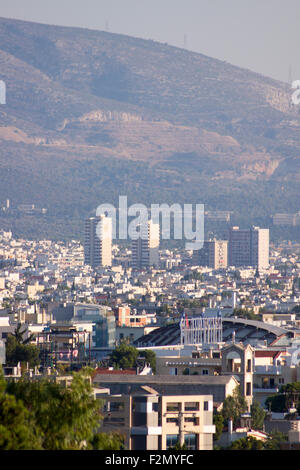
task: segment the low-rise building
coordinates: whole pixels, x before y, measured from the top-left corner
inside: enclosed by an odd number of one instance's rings
[[[148,385],[141,385],[138,389],[127,394],[113,395],[99,392],[96,396],[106,400],[103,411],[104,417],[101,431],[105,432],[118,431],[124,435],[125,448],[129,450],[168,450],[178,444],[185,447],[189,450],[213,450],[213,436],[215,429],[213,422],[213,395],[170,395],[160,392]]]

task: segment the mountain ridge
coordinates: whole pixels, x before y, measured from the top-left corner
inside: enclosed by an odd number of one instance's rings
[[[43,202],[51,214],[72,215],[72,201],[81,217],[102,202],[116,202],[117,196],[126,190],[131,200],[137,202],[159,202],[176,201],[181,203],[199,201],[216,210],[224,204],[223,184],[227,190],[228,209],[239,212],[249,211],[249,223],[255,219],[256,190],[268,201],[267,190],[272,193],[273,201],[269,208],[259,208],[258,213],[266,221],[273,211],[299,210],[297,183],[300,179],[300,122],[299,109],[291,103],[291,90],[287,84],[214,58],[154,41],[113,33],[0,18],[0,79],[5,81],[7,88],[6,104],[0,106],[0,169],[3,176],[0,188],[0,201],[10,198],[14,206],[23,202],[34,203]],[[237,200],[235,190],[239,195],[241,203]],[[62,188],[57,191],[58,181]],[[250,198],[246,204],[245,194]],[[98,187],[93,183],[98,178]],[[278,188],[283,188],[279,197]],[[252,204],[250,213],[247,204]]]

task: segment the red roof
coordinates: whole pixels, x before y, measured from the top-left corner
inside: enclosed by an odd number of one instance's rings
[[[282,353],[282,351],[255,351],[255,357],[270,357],[274,358]]]

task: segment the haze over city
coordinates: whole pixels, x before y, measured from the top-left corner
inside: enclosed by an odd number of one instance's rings
[[[211,451],[209,458],[224,457],[223,450],[300,450],[300,79],[298,56],[300,6],[297,0],[186,0],[138,0],[54,0],[50,3],[34,0],[12,1],[0,4],[0,450],[93,450],[100,465],[124,465],[128,468],[144,468],[145,464],[201,465],[202,451]]]
[[[280,0],[186,0],[162,0],[87,0],[83,2],[79,0],[54,0],[49,3],[38,0],[11,0],[0,5],[0,16],[63,26],[74,26],[128,35],[157,41],[208,55],[285,82],[289,81],[291,76],[295,80],[300,78],[300,64],[298,58],[298,52],[300,40],[299,22],[300,16],[300,6],[298,0],[288,0],[284,2]]]

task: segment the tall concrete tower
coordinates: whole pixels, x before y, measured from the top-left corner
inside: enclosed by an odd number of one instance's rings
[[[112,266],[112,219],[103,215],[100,216],[90,217],[85,221],[85,224],[84,257],[85,263],[93,267],[102,266]]]
[[[159,249],[160,233],[159,224],[154,224],[152,220],[149,220],[146,225],[140,227],[140,237],[135,240],[132,240],[131,246],[132,252],[132,257],[131,264],[133,268],[137,269],[146,268],[151,266],[158,267],[159,265]]]
[[[210,267],[214,269],[219,269],[227,267],[228,257],[228,241],[224,240],[218,240],[214,239],[212,240],[204,241],[203,248],[200,250],[195,250],[193,254],[193,262],[197,265]]]
[[[269,268],[269,229],[262,229],[258,227],[253,227],[250,229],[241,229],[238,227],[232,227],[229,237],[228,256],[228,261],[230,266],[251,266],[260,269]]]

